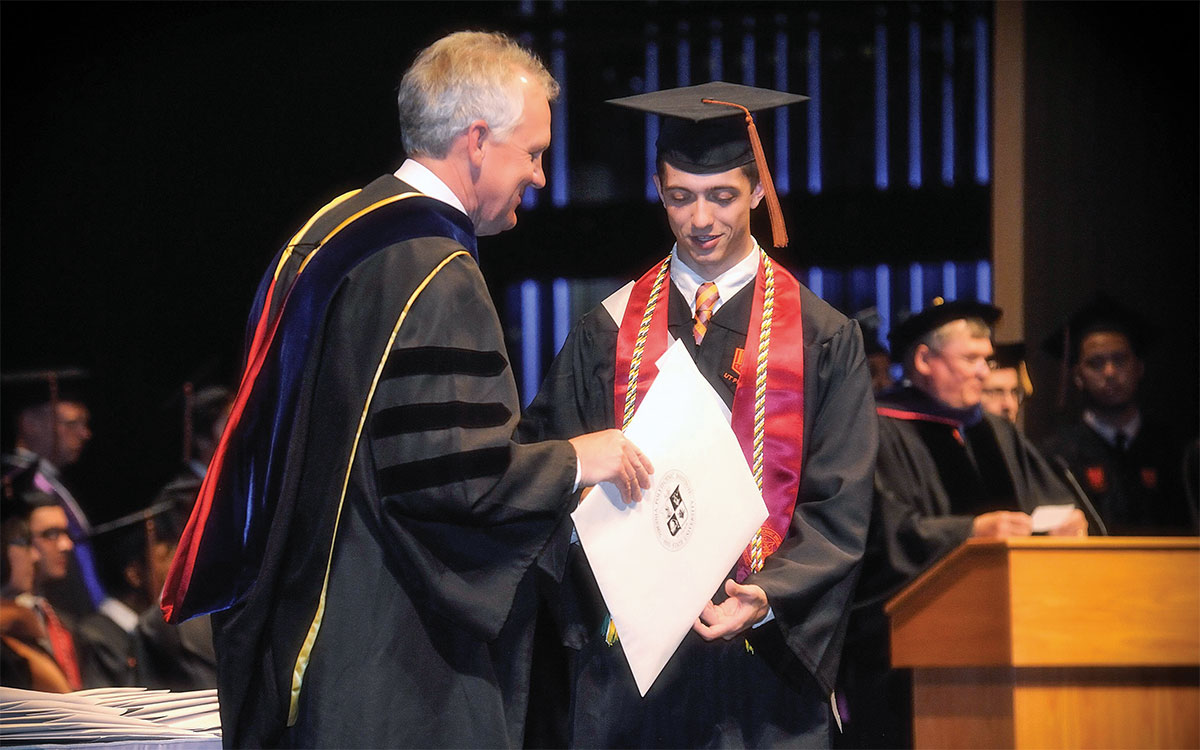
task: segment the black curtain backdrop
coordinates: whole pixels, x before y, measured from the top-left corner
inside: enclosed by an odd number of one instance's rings
[[[871,27],[885,17],[902,33],[910,5],[895,3],[536,2],[496,2],[46,3],[0,2],[0,188],[0,368],[4,373],[67,366],[87,368],[95,436],[72,475],[90,517],[99,523],[144,506],[179,464],[183,382],[232,384],[239,373],[244,323],[253,289],[268,260],[300,223],[327,200],[395,168],[402,158],[394,101],[396,84],[417,50],[449,31],[472,27],[531,34],[542,54],[557,28],[565,28],[571,57],[573,135],[572,192],[596,164],[620,163],[637,170],[640,132],[599,102],[622,93],[641,63],[645,29],[653,21],[666,33],[693,18],[695,78],[702,76],[701,39],[718,13],[734,38],[748,12],[789,31],[797,55],[812,17],[825,29],[822,93],[829,176],[825,192],[810,197],[797,187],[785,200],[793,243],[780,259],[793,266],[988,258],[989,187],[877,191],[870,183],[871,144],[851,140],[871,137]],[[1030,3],[1027,197],[1030,201],[1027,320],[1033,336],[1101,285],[1133,302],[1142,299],[1157,320],[1175,332],[1173,353],[1154,377],[1154,397],[1196,424],[1197,239],[1197,3]],[[547,195],[512,232],[483,240],[483,269],[501,306],[506,283],[526,276],[631,275],[670,242],[659,211],[635,190],[611,200],[552,210]],[[916,3],[925,23],[988,4]],[[903,65],[890,72],[895,107],[904,110]],[[803,92],[803,77],[796,69],[792,89]],[[1039,383],[1053,365],[1038,362]],[[792,141],[803,143],[800,117]]]

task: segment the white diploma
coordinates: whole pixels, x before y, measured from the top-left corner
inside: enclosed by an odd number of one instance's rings
[[[609,611],[641,696],[645,695],[714,593],[721,588],[727,575],[768,514],[742,450],[730,426],[728,410],[697,369],[684,345],[677,340],[657,362],[659,373],[625,432],[657,469],[641,502],[625,504],[614,486],[604,482],[593,489],[571,516]]]

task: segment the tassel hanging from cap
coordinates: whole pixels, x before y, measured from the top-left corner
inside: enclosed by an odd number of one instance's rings
[[[765,154],[752,114],[747,107],[734,103],[707,98],[700,100],[704,103],[734,107],[741,110],[745,116],[749,138],[762,185],[763,185],[771,224],[774,247],[780,248],[788,245],[788,238],[784,218],[777,194],[769,171]]]

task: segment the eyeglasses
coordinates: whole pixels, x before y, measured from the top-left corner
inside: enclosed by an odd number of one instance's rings
[[[51,527],[37,532],[34,536],[50,542],[56,542],[64,536],[69,536],[69,530],[64,527]]]

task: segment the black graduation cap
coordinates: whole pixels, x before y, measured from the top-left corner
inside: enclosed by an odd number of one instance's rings
[[[1012,368],[1017,370],[1019,381],[1027,396],[1031,396],[1033,392],[1033,385],[1027,369],[1026,358],[1026,348],[1024,342],[994,343],[994,352],[991,361],[995,369],[1003,369]]]
[[[1017,368],[1025,361],[1025,346],[1023,342],[1013,342],[1009,343],[996,343],[994,346],[994,352],[992,360],[996,369]]]
[[[907,317],[889,332],[890,347],[895,361],[901,361],[907,351],[921,336],[953,320],[976,318],[991,326],[1001,317],[1001,310],[995,306],[973,300],[956,300],[947,302],[942,297],[935,297],[929,307]]]
[[[1133,350],[1139,357],[1143,356],[1147,347],[1152,343],[1154,332],[1151,325],[1139,314],[1105,293],[1099,293],[1086,304],[1068,317],[1066,322],[1043,342],[1043,351],[1072,365],[1078,361],[1080,343],[1088,334],[1103,331],[1122,333],[1127,337]]]
[[[657,145],[659,159],[683,171],[695,174],[715,174],[755,162],[766,195],[775,247],[787,245],[786,227],[760,139],[751,113],[808,100],[806,96],[719,81],[704,84],[658,91],[609,100],[613,104],[659,115],[663,118]]]

